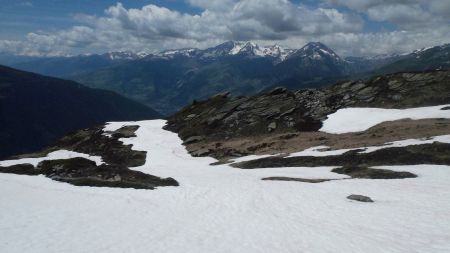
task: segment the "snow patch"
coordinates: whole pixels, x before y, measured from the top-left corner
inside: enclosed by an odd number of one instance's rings
[[[327,119],[323,122],[323,126],[319,131],[335,134],[364,131],[374,126],[383,122],[404,119],[411,119],[415,120],[437,118],[450,118],[450,110],[442,110],[440,109],[449,105],[441,105],[439,106],[424,107],[405,109],[391,109],[369,108],[347,108],[341,109],[334,113],[329,115]]]
[[[323,150],[330,148],[327,146],[319,146],[315,147],[309,148],[299,152],[292,153],[288,156],[287,157],[309,156],[323,157],[327,156],[340,155],[348,151],[353,150],[354,149],[349,149],[329,150]]]

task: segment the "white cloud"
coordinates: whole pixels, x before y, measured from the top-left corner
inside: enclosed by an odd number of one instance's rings
[[[444,0],[323,0],[332,6],[345,6],[353,10],[367,15],[371,20],[388,22],[397,26],[401,29],[408,29],[429,28],[438,25],[449,25],[450,9],[450,1]]]
[[[433,14],[441,15],[442,17],[447,19],[447,22],[449,18],[450,20],[450,1],[444,0],[432,0],[434,1],[430,1],[430,9]]]
[[[185,47],[205,47],[214,45],[227,40],[253,40],[268,44],[276,43],[297,48],[309,41],[322,41],[327,43],[339,53],[374,54],[386,50],[391,51],[395,50],[399,51],[419,45],[440,44],[448,41],[448,32],[444,29],[424,29],[445,22],[445,8],[450,8],[448,4],[443,4],[436,0],[426,3],[422,0],[389,0],[323,0],[327,3],[315,9],[301,4],[295,4],[287,0],[223,0],[219,1],[207,0],[185,0],[192,5],[204,9],[199,15],[191,15],[155,5],[148,5],[138,9],[128,9],[119,3],[105,10],[105,15],[100,17],[77,14],[74,19],[84,24],[56,32],[36,32],[28,34],[24,41],[0,41],[0,50],[24,54],[34,54],[55,55],[59,54],[123,50],[144,51],[160,51],[165,49]],[[360,15],[365,14],[372,20],[392,23],[399,27],[399,31],[374,33],[363,33],[364,22]],[[338,5],[343,5],[354,11],[340,11],[334,7]],[[446,33],[437,33],[438,30]]]
[[[336,50],[339,54],[346,55],[373,55],[399,53],[403,53],[410,52],[416,49],[431,46],[444,44],[450,42],[450,27],[440,27],[435,29],[431,29],[423,32],[398,31],[375,33],[343,33],[330,36],[326,35],[318,39]]]

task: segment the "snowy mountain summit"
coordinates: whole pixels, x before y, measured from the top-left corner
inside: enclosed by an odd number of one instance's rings
[[[331,59],[333,61],[341,63],[345,61],[339,56],[331,49],[325,45],[319,42],[310,42],[300,49],[296,50],[287,57],[289,58],[300,57],[304,58],[305,57],[309,58],[313,60]]]
[[[253,42],[242,42],[230,41],[218,46],[219,47],[225,49],[223,52],[228,55],[239,55],[251,57],[268,57],[273,58],[279,61],[283,61],[290,54],[295,50],[284,48],[278,45],[265,46],[261,46]]]
[[[187,49],[169,50],[164,51],[154,55],[154,56],[159,57],[173,58],[176,57],[197,57],[201,59],[212,59],[220,57],[233,56],[256,57],[269,57],[278,62],[285,60],[288,55],[289,55],[296,50],[284,48],[278,45],[265,46],[261,46],[253,42],[249,41],[248,42],[242,41],[228,41],[214,47],[203,49],[199,49],[191,48]]]

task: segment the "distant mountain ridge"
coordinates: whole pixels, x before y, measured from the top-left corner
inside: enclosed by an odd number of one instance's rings
[[[250,57],[268,57],[273,59],[278,62],[285,60],[288,55],[296,50],[292,49],[284,48],[278,45],[266,46],[260,46],[253,42],[232,41],[228,41],[216,46],[206,49],[188,48],[184,49],[168,50],[158,53],[145,55],[141,58],[157,58],[159,57],[169,59],[176,57],[190,57],[202,59],[212,59],[225,56],[238,55]]]
[[[442,70],[449,69],[450,67],[450,44],[446,44],[438,46],[425,48],[416,50],[409,54],[402,55],[395,61],[380,67],[380,68],[374,70],[371,74],[378,74],[399,72],[407,70],[412,71]]]
[[[186,49],[166,51],[156,55],[149,55],[139,60],[127,62],[114,67],[101,69],[90,73],[71,77],[74,80],[92,87],[112,90],[145,104],[165,114],[170,114],[194,100],[208,97],[216,93],[227,91],[237,95],[251,95],[262,91],[274,85],[283,85],[290,86],[300,82],[312,87],[332,81],[346,73],[346,62],[342,59],[332,50],[321,43],[309,43],[300,49],[296,50],[283,49],[278,46],[262,47],[250,42],[237,42],[229,41],[215,47],[203,50],[193,49]]]
[[[67,78],[84,84],[90,87],[111,90],[147,105],[164,114],[169,115],[196,99],[203,99],[220,92],[230,92],[234,95],[252,95],[277,86],[282,86],[293,89],[325,86],[342,79],[366,78],[375,75],[406,71],[416,71],[448,68],[450,47],[446,45],[417,50],[409,54],[380,55],[373,57],[342,57],[321,42],[311,42],[298,49],[287,49],[277,45],[269,46],[261,46],[251,42],[228,41],[214,47],[203,49],[189,48],[165,51],[155,54],[124,52],[114,52],[101,55],[88,55],[72,57],[46,58],[13,65],[17,68],[48,75]]]

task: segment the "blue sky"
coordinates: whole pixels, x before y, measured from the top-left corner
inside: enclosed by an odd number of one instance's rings
[[[15,0],[0,0],[0,39],[18,39],[23,38],[25,34],[39,30],[45,30],[49,31],[67,28],[80,23],[72,17],[78,14],[96,15],[100,16],[104,14],[105,9],[117,3],[119,1],[103,0],[32,0],[27,1]],[[168,8],[190,13],[200,13],[201,10],[190,5],[184,1],[176,0],[171,0],[167,1],[161,0],[154,1],[144,0],[120,0],[128,8],[140,8],[145,5],[152,4],[163,6]]]
[[[37,54],[47,55],[89,53],[120,50],[141,51],[156,51],[179,47],[207,47],[225,40],[251,40],[264,44],[276,43],[288,47],[297,48],[306,42],[319,40],[327,44],[342,54],[365,55],[408,51],[420,47],[448,43],[450,31],[450,1],[438,0],[299,0],[123,0],[119,2],[108,0],[78,0],[74,1],[62,0],[0,0],[0,52],[10,52],[20,54]]]

